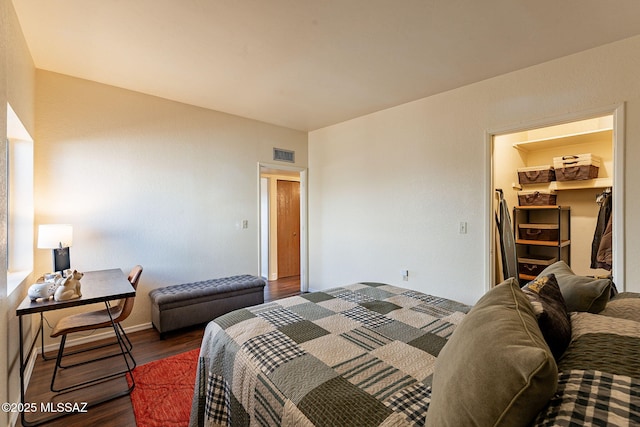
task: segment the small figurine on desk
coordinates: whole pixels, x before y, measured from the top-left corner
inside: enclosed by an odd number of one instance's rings
[[[49,273],[37,279],[36,283],[30,286],[28,290],[28,296],[32,301],[36,301],[38,299],[50,299],[54,294],[56,290],[60,285],[63,279],[61,273]]]
[[[82,296],[81,291],[81,285],[80,280],[83,276],[83,273],[74,270],[71,272],[66,274],[66,277],[62,281],[55,291],[54,296],[55,301],[61,301],[73,299],[78,298]]]

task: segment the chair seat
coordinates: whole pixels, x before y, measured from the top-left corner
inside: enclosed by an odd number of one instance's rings
[[[87,330],[100,329],[100,328],[113,327],[107,309],[100,310],[76,314],[67,316],[59,320],[53,329],[50,335],[52,337],[57,337],[61,335]],[[122,308],[117,306],[110,308],[111,316],[115,319],[121,314]]]

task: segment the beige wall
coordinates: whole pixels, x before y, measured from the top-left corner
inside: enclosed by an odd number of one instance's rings
[[[272,147],[295,150],[296,166],[305,167],[307,163],[307,137],[305,133],[71,77],[39,70],[37,76],[35,167],[35,188],[36,224],[62,222],[74,225],[71,266],[81,271],[118,267],[128,272],[136,263],[144,267],[134,310],[125,326],[150,324],[149,291],[156,287],[245,273],[259,274],[258,201],[258,162],[272,163]],[[36,272],[51,270],[51,255],[49,250],[36,250]],[[60,313],[47,314],[52,325]],[[246,230],[240,227],[241,221],[247,219],[249,226]]]
[[[6,104],[10,104],[28,131],[33,135],[35,122],[34,111],[35,69],[12,4],[10,0],[0,0],[0,136],[0,152],[4,153],[6,149],[7,117]],[[2,249],[0,257],[0,341],[7,350],[0,352],[0,402],[19,402],[18,324],[14,309],[26,293],[26,289],[20,287],[7,296],[6,269],[6,251]],[[5,156],[3,154],[0,158],[0,198],[4,207],[6,199],[6,184],[7,168]],[[0,244],[5,249],[7,236],[7,221],[5,209],[0,209],[0,219],[2,226],[0,232]],[[0,424],[7,425],[14,414],[4,413],[0,414]]]
[[[626,159],[640,159],[640,37],[636,37],[532,67],[312,132],[309,137],[310,288],[317,289],[363,280],[374,280],[404,285],[429,293],[474,303],[486,289],[490,265],[486,256],[491,240],[486,226],[494,219],[489,216],[491,198],[489,158],[486,141],[487,132],[514,128],[536,121],[626,102]],[[632,237],[640,234],[640,189],[634,184],[640,182],[640,169],[627,160],[625,172],[626,264],[626,290],[640,291],[640,265],[634,261],[640,254],[640,241]],[[458,234],[460,221],[468,222],[468,234]],[[409,282],[401,281],[400,269],[409,269]]]

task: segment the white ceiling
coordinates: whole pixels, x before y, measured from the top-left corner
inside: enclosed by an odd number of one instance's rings
[[[35,67],[301,130],[312,130],[621,39],[640,34],[640,0],[209,0],[13,0]]]

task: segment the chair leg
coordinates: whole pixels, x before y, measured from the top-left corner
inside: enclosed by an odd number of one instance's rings
[[[54,368],[54,372],[52,378],[50,389],[52,392],[56,392],[54,385],[57,373],[57,371],[60,366],[64,350],[64,348],[67,336],[65,333],[64,335],[62,335],[60,344]]]
[[[119,323],[114,329],[116,337],[116,342],[100,346],[96,346],[88,349],[77,351],[64,354],[64,348],[66,341],[67,335],[62,335],[50,388],[52,392],[59,393],[89,385],[110,379],[123,374],[130,373],[138,365],[131,352],[133,345],[122,329]],[[55,381],[58,368],[66,369],[100,361],[119,356],[123,356],[127,369],[122,371],[97,378],[58,389],[55,388]],[[118,343],[121,352],[89,360],[82,361],[74,364],[63,366],[61,363],[64,356],[77,354],[104,347],[110,346]],[[127,355],[133,364],[130,366]]]
[[[95,350],[112,346],[118,344],[118,337],[116,337],[116,341],[101,345],[91,347],[80,350],[72,351],[66,353],[62,355],[61,360],[63,356],[64,357],[75,355]],[[69,365],[64,365],[60,364],[59,368],[69,368],[78,366],[100,360],[103,360],[108,358],[120,356],[122,353],[117,353],[99,358],[81,362]],[[133,346],[127,335],[124,332],[124,331],[119,323],[118,325],[121,331],[120,335],[123,336],[126,342],[125,345],[125,350],[130,356],[132,360],[134,360],[131,353]]]
[[[128,337],[121,324],[122,323],[118,323],[118,326],[120,330],[122,335],[126,340],[128,345],[127,346],[127,351],[129,352],[132,350],[133,346],[133,345]]]

